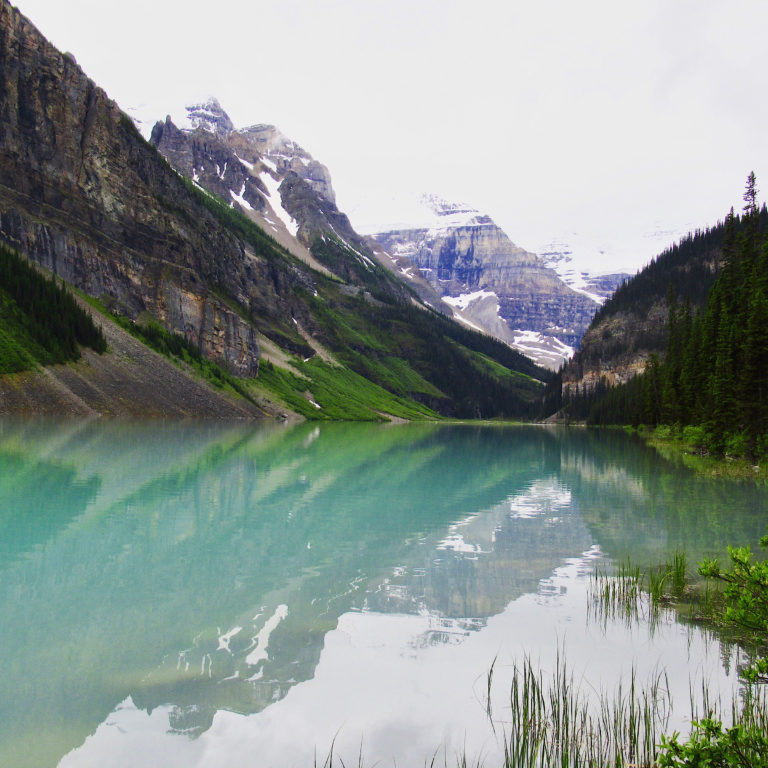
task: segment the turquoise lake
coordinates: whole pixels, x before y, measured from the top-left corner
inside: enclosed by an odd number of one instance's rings
[[[495,658],[494,709],[502,715],[509,669],[527,655],[548,670],[559,651],[587,687],[608,689],[633,668],[640,679],[666,668],[676,707],[671,723],[686,728],[690,681],[707,680],[727,699],[736,687],[736,653],[668,616],[655,627],[590,619],[588,587],[590,571],[629,556],[639,564],[657,564],[683,549],[691,564],[734,543],[756,545],[768,522],[768,492],[754,485],[699,478],[624,433],[522,427],[326,424],[276,425],[94,421],[2,421],[0,436],[0,765],[10,768],[289,766],[321,765],[331,746],[351,766],[362,752],[365,765],[423,766],[437,750],[442,763],[463,750],[493,766],[501,745],[486,716],[486,675]]]

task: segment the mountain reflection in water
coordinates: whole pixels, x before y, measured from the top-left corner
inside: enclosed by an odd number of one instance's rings
[[[580,569],[598,552],[655,563],[679,547],[694,558],[720,551],[731,541],[754,543],[762,532],[766,495],[759,489],[700,480],[660,459],[642,444],[621,434],[471,426],[306,424],[294,427],[243,424],[8,421],[0,429],[0,641],[4,670],[0,683],[0,765],[53,765],[92,735],[135,712],[165,718],[160,730],[187,740],[207,734],[217,713],[267,713],[300,683],[314,678],[323,652],[330,657],[343,626],[380,633],[382,646],[407,625],[409,654],[428,648],[464,646],[521,595],[559,596],[568,586],[551,579],[558,569],[585,553]],[[88,742],[63,763],[87,765]],[[418,703],[436,707],[427,690]]]

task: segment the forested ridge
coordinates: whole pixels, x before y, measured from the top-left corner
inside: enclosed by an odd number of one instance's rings
[[[625,383],[610,388],[603,379],[591,392],[575,390],[564,392],[562,406],[570,418],[586,419],[589,424],[671,425],[687,431],[705,449],[717,455],[729,454],[758,459],[768,455],[768,257],[768,238],[765,233],[766,210],[758,208],[756,180],[753,172],[747,180],[742,217],[735,216],[733,208],[722,225],[722,242],[716,278],[709,292],[703,310],[699,311],[688,296],[681,300],[673,282],[668,285],[667,349],[663,356],[651,355],[644,373]],[[633,290],[630,283],[624,292],[624,297]]]
[[[74,297],[52,276],[48,279],[11,249],[0,245],[0,373],[13,373],[31,368],[38,364],[62,363],[80,358],[80,346],[90,347],[100,353],[106,351],[106,341],[100,328],[95,325],[89,314],[78,305]]]
[[[690,233],[658,255],[650,264],[636,275],[624,281],[606,303],[596,313],[592,324],[628,308],[642,312],[647,311],[658,294],[668,294],[671,286],[676,297],[686,299],[694,306],[704,306],[721,266],[723,244],[726,234],[726,223],[740,233],[746,224],[742,217],[729,215],[725,221],[720,221],[714,226]],[[768,224],[768,210],[763,206],[758,215],[758,225],[761,231],[765,231]]]

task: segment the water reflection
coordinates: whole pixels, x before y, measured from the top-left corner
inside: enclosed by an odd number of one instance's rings
[[[217,712],[259,713],[282,699],[297,685],[313,677],[329,635],[349,613],[413,617],[420,628],[409,641],[412,650],[464,645],[519,596],[553,589],[550,577],[567,559],[596,547],[618,555],[630,549],[648,558],[680,545],[709,552],[731,541],[756,541],[764,520],[765,495],[745,487],[739,494],[675,469],[640,444],[619,434],[597,439],[589,432],[432,426],[313,425],[260,427],[195,422],[169,425],[110,422],[4,422],[0,428],[0,641],[4,670],[0,683],[0,765],[53,765],[117,712],[164,712],[164,729],[195,738],[209,730]]]

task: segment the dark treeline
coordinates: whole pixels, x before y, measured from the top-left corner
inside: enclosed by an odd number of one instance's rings
[[[679,301],[672,285],[668,291],[668,342],[663,360],[651,354],[644,373],[623,385],[609,387],[602,381],[590,392],[575,390],[567,396],[565,406],[571,418],[585,418],[591,424],[673,425],[698,428],[698,440],[710,451],[719,455],[726,453],[758,458],[768,455],[768,239],[765,235],[765,208],[758,210],[755,176],[750,174],[744,196],[744,213],[740,219],[731,211],[724,223],[719,270],[703,311],[694,309],[689,298]]]
[[[720,222],[715,226],[689,234],[660,254],[639,273],[621,284],[610,298],[596,313],[593,324],[627,309],[643,314],[647,312],[658,297],[667,294],[671,285],[677,297],[685,297],[695,306],[704,306],[720,265],[722,244],[725,233],[725,222]],[[768,222],[768,210],[762,214]],[[736,218],[736,226],[741,227],[741,221]]]
[[[100,353],[106,351],[107,344],[101,329],[96,326],[88,313],[79,306],[72,294],[57,283],[55,277],[46,278],[12,249],[0,245],[0,288],[5,296],[5,301],[12,300],[14,312],[5,312],[5,332],[20,333],[33,341],[37,348],[32,356],[44,364],[64,362],[80,358],[79,346],[87,346]]]

